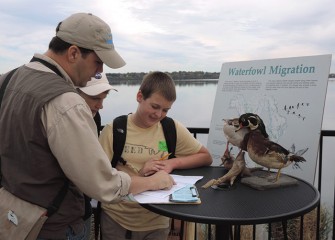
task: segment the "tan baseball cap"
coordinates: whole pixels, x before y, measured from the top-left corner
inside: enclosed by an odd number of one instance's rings
[[[114,47],[112,35],[110,27],[104,21],[90,13],[76,13],[67,18],[60,23],[56,36],[66,42],[77,46],[95,51],[98,56],[108,67],[113,68],[120,68],[126,64],[122,58],[116,51]]]
[[[92,77],[90,81],[88,81],[86,86],[84,87],[79,87],[80,90],[86,94],[90,96],[96,96],[106,91],[113,90],[118,91],[110,85],[107,77],[105,73],[100,73],[102,74],[97,74],[97,76],[96,77]]]

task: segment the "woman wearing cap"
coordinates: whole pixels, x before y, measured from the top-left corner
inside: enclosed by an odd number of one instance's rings
[[[103,74],[97,74],[97,76],[92,78],[91,77],[91,81],[88,81],[87,85],[85,87],[77,88],[77,89],[79,93],[84,99],[90,108],[96,124],[97,126],[98,135],[99,135],[101,128],[101,122],[100,115],[98,111],[103,108],[103,102],[104,100],[107,96],[110,90],[113,90],[118,91],[112,87],[109,83],[109,82],[105,73],[101,73]]]
[[[118,91],[115,89],[110,85],[106,76],[107,75],[103,73],[101,74],[97,74],[97,76],[92,78],[91,77],[91,81],[88,81],[87,85],[84,87],[78,88],[79,93],[84,99],[90,108],[92,112],[93,117],[97,114],[99,110],[103,108],[103,101],[107,96],[110,90],[114,89],[112,90]]]

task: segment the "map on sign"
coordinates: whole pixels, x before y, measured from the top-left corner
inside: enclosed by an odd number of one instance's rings
[[[220,165],[227,145],[227,139],[223,131],[224,119],[230,119],[237,118],[246,113],[257,114],[264,123],[268,137],[272,141],[279,144],[289,151],[295,154],[302,154],[306,162],[301,163],[297,169],[294,165],[283,168],[281,172],[301,178],[309,182],[314,182],[317,161],[319,140],[320,134],[331,59],[331,55],[314,56],[250,61],[223,63],[221,70],[213,110],[207,146],[211,152],[215,165]],[[246,153],[246,162],[248,167],[259,167]],[[233,145],[231,152],[235,157],[240,149]]]

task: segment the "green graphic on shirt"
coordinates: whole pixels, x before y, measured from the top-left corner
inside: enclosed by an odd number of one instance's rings
[[[158,149],[161,151],[166,152],[168,152],[168,150],[167,146],[166,141],[159,141],[158,145]]]

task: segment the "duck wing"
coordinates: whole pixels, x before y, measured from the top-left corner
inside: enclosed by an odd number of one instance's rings
[[[296,163],[302,162],[306,162],[306,161],[302,156],[308,149],[308,148],[300,150],[297,153],[291,152],[286,149],[277,143],[271,141],[270,140],[268,144],[269,150],[269,154],[273,153],[276,154],[280,155],[283,163],[286,164],[289,162],[294,162],[295,164],[294,166],[298,167],[300,166]]]
[[[265,167],[270,168],[275,168],[277,169],[283,167],[283,165],[286,165],[289,159],[288,156],[291,153],[287,149],[276,143],[271,141],[267,138],[258,130],[253,130],[249,135],[247,141],[247,151],[251,159],[255,162]]]
[[[250,133],[248,137],[247,146],[247,150],[250,158],[255,162],[265,167],[270,168],[280,169],[287,166],[293,162],[294,162],[294,167],[299,167],[298,163],[307,161],[302,157],[296,154],[292,153],[285,148],[279,144],[271,141],[262,134],[259,130],[255,130]]]

